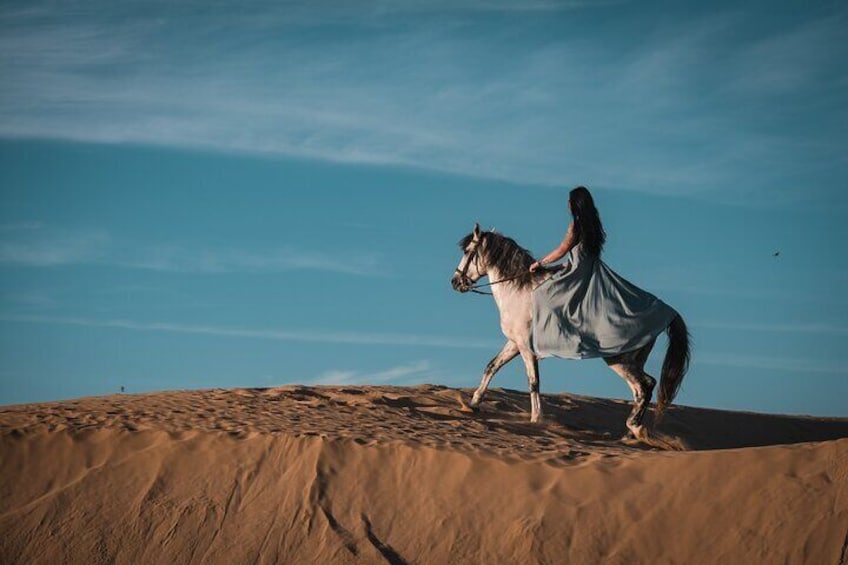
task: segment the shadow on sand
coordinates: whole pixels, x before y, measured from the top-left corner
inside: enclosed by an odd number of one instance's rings
[[[725,411],[673,405],[666,412],[657,430],[661,434],[681,438],[690,450],[729,449],[832,440],[848,437],[848,419],[778,415]],[[631,404],[625,401],[562,394],[558,395],[543,395],[543,407],[546,421],[576,431],[585,443],[599,442],[605,443],[623,436],[625,429],[624,423],[631,409]],[[481,410],[473,416],[495,427],[500,427],[519,434],[535,435],[540,428],[529,423],[529,398],[526,392],[507,389],[491,389]],[[653,423],[653,405],[646,423]],[[473,391],[462,391],[469,395]]]

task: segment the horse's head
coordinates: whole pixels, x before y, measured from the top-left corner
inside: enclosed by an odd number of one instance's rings
[[[461,240],[459,244],[463,251],[463,256],[460,261],[451,280],[452,287],[459,292],[468,292],[478,280],[487,274],[486,269],[485,259],[482,255],[483,235],[480,230],[479,224],[475,224],[473,231],[467,236]]]

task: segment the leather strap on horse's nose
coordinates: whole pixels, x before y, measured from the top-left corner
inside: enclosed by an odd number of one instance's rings
[[[468,269],[472,261],[476,259],[476,256],[478,252],[479,242],[470,253],[468,257],[462,270],[461,271],[458,267],[454,270],[460,275],[459,279],[461,283],[465,286],[469,287],[469,290],[473,290],[474,283],[467,274]]]

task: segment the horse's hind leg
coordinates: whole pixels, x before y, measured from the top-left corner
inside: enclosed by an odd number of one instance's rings
[[[475,392],[469,405],[473,408],[477,407],[484,398],[490,383],[497,371],[504,365],[518,355],[519,350],[516,344],[512,341],[508,341],[503,347],[501,351],[487,364],[480,384]]]
[[[625,438],[632,436],[640,439],[645,437],[646,431],[643,423],[644,417],[651,400],[656,380],[644,371],[644,366],[654,343],[653,341],[640,349],[611,357],[605,359],[610,368],[622,377],[630,387],[634,397],[634,406],[626,422],[628,433]]]

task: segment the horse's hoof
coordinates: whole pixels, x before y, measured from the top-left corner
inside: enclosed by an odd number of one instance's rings
[[[632,443],[633,442],[643,442],[648,440],[648,432],[644,427],[640,427],[636,430],[628,429],[627,431],[621,439],[624,441]]]
[[[477,406],[469,405],[471,404],[466,403],[461,393],[457,393],[457,399],[460,405],[459,411],[466,413],[477,413],[479,410]]]

